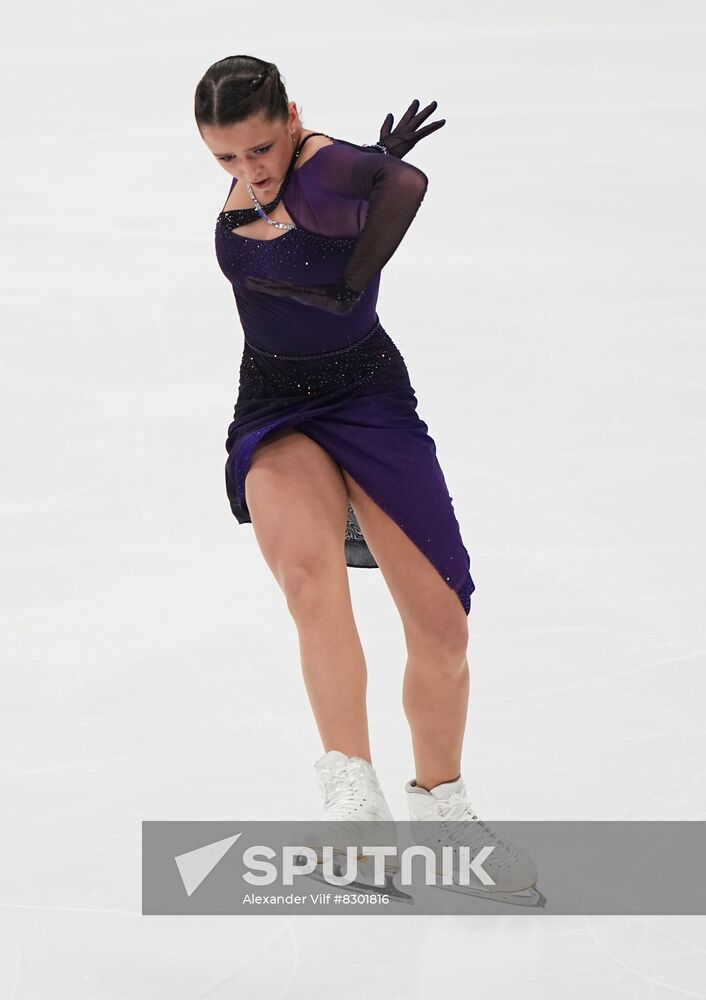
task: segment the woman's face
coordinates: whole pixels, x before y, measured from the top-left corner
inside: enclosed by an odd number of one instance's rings
[[[255,191],[267,196],[275,194],[283,182],[301,131],[296,105],[292,102],[289,106],[289,113],[287,121],[268,122],[262,112],[243,121],[227,126],[201,126],[201,134],[206,144],[222,167],[240,182],[251,183]]]

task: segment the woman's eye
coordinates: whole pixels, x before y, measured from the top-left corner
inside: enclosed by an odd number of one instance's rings
[[[271,148],[271,144],[264,147],[261,147],[253,151],[257,154],[267,152]],[[229,162],[235,158],[229,155],[220,158],[221,162]]]

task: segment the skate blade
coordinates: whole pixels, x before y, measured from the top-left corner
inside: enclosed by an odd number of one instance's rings
[[[472,886],[465,886],[458,884],[445,885],[439,881],[424,888],[431,888],[444,889],[464,895],[469,895],[493,902],[498,902],[526,907],[542,908],[546,907],[547,899],[535,885],[513,892],[494,891]],[[392,861],[385,867],[396,874],[402,869]],[[440,879],[443,871],[437,870],[436,874]]]
[[[311,878],[326,885],[329,889],[337,889],[341,892],[358,891],[365,893],[373,892],[379,895],[386,895],[398,902],[413,905],[415,900],[411,895],[398,888],[394,881],[394,876],[400,869],[385,869],[385,881],[383,886],[375,884],[372,880],[374,873],[371,869],[371,882],[369,883],[361,879],[356,879],[339,887],[335,886],[325,878],[322,866],[323,859],[317,857],[320,865],[312,872],[308,873],[303,877]],[[332,866],[334,876],[342,877],[345,873],[345,863],[338,863],[334,860]],[[356,860],[367,863],[369,859],[366,855],[358,855]]]
[[[531,908],[542,908],[546,906],[547,899],[535,885],[526,889],[513,892],[494,891],[454,884],[445,885],[438,882],[433,888],[451,891],[463,895],[471,896],[491,902],[495,902]]]

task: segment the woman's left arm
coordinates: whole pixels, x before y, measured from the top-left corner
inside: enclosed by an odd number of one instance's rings
[[[250,288],[278,296],[288,297],[336,314],[347,314],[353,309],[368,284],[392,256],[412,222],[426,193],[428,177],[415,166],[388,155],[373,156],[345,140],[339,140],[321,163],[320,181],[322,189],[331,193],[333,206],[337,197],[352,198],[368,203],[366,218],[342,276],[334,282],[316,285],[299,285],[267,278],[249,277],[246,283]]]

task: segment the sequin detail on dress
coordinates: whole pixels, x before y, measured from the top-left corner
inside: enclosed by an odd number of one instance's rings
[[[384,378],[386,374],[397,375],[406,367],[401,354],[379,322],[368,334],[353,344],[339,350],[304,356],[280,354],[260,350],[246,340],[240,370],[240,392],[248,399],[269,399],[291,397],[294,403],[302,397],[322,395],[336,389],[352,385],[360,387],[375,377]]]

